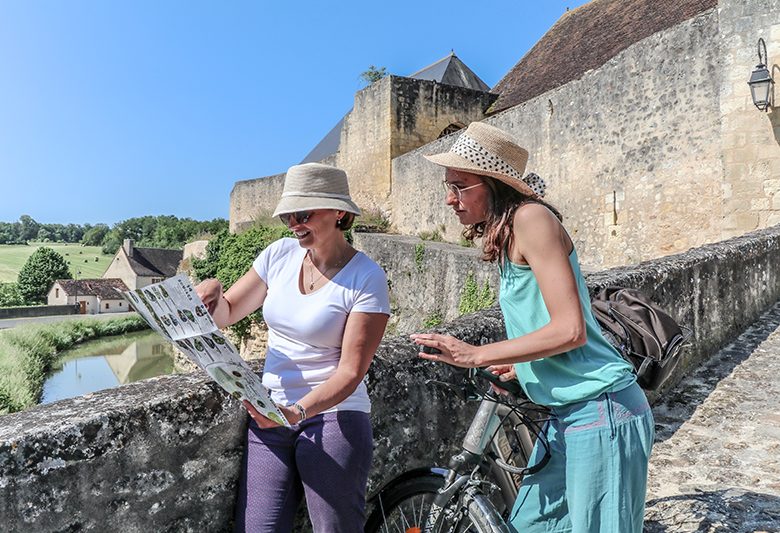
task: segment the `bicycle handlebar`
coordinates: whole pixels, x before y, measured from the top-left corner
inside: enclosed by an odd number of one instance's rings
[[[476,368],[476,375],[480,376],[491,383],[515,396],[519,396],[523,395],[523,391],[518,381],[501,381],[498,376],[490,372],[483,368]],[[421,348],[421,352],[429,354],[433,354],[442,353],[438,349],[423,345]]]
[[[515,396],[522,396],[523,391],[518,381],[501,381],[498,376],[482,368],[476,368],[476,374],[481,377],[500,388],[505,390]]]

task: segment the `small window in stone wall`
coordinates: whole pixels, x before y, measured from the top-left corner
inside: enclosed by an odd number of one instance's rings
[[[109,303],[106,303],[105,305],[105,309],[109,309]]]
[[[59,298],[59,288],[55,288],[55,298]]]
[[[452,123],[442,130],[438,137],[441,138],[448,135],[460,130],[466,126],[464,124],[457,122]]]

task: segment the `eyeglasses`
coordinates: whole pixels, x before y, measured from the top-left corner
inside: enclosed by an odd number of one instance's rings
[[[485,184],[482,182],[466,187],[459,187],[459,186],[444,180],[443,185],[447,192],[452,192],[456,198],[459,203],[462,199],[462,192],[472,189]]]
[[[289,227],[291,224],[291,220],[293,217],[298,224],[306,224],[314,214],[314,211],[297,211],[299,212],[287,213],[279,215],[280,220]]]

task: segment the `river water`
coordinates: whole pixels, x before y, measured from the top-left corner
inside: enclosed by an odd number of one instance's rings
[[[47,403],[67,398],[74,397],[136,381],[174,372],[173,348],[156,332],[143,331],[86,342],[73,349],[65,351],[52,369],[43,387],[41,403]]]

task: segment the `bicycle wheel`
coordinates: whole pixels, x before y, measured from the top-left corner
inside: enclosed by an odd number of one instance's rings
[[[445,481],[443,477],[430,474],[422,474],[391,486],[379,494],[374,508],[366,523],[365,533],[417,533],[421,532],[431,504],[437,492],[443,485]]]
[[[442,477],[428,474],[423,474],[396,485],[379,495],[375,508],[367,520],[365,531],[369,533],[422,533],[434,497],[445,481]],[[470,498],[465,513],[458,513],[448,509],[443,512],[433,529],[434,533],[508,533],[508,529],[499,514],[485,495],[478,493]],[[456,501],[452,505],[461,503]]]

